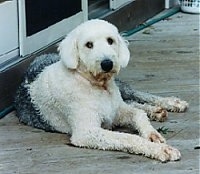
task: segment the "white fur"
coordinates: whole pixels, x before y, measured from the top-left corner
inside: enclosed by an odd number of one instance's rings
[[[128,63],[130,55],[126,44],[119,34],[115,26],[103,20],[92,20],[82,24],[72,31],[61,43],[59,47],[61,61],[46,67],[34,82],[30,84],[30,94],[32,99],[32,103],[38,108],[46,121],[58,131],[71,134],[71,143],[77,146],[94,148],[106,150],[118,150],[133,153],[140,154],[163,161],[174,160],[180,159],[180,152],[176,149],[166,145],[164,139],[151,125],[147,117],[146,113],[127,104],[122,99],[119,90],[114,81],[114,75],[118,73],[121,67],[126,67]],[[109,126],[120,125],[135,125],[141,136],[111,131],[101,127],[102,123]],[[100,65],[101,61],[106,58],[108,58],[113,61],[113,72],[107,74],[103,72]],[[93,49],[85,47],[88,41],[93,43]],[[107,39],[108,37],[114,40],[113,44],[108,44]]]

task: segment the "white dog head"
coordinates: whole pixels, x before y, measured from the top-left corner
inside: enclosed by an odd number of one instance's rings
[[[103,20],[95,19],[94,20],[90,20],[80,25],[68,34],[66,38],[61,42],[58,49],[61,57],[61,61],[65,64],[67,68],[72,69],[76,69],[80,66],[84,67],[85,71],[90,72],[94,77],[102,73],[118,73],[121,67],[126,67],[128,63],[130,57],[130,53],[127,47],[127,44],[119,34],[117,28],[113,25]]]

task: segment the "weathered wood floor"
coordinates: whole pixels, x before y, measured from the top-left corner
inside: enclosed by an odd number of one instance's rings
[[[182,152],[182,157],[181,161],[175,162],[163,163],[140,156],[127,154],[122,152],[102,151],[76,148],[68,145],[69,141],[69,137],[63,134],[49,133],[19,124],[18,120],[15,117],[15,112],[10,113],[0,121],[0,174],[48,174],[52,173],[69,174],[95,174],[108,173],[122,174],[143,173],[147,174],[154,173],[195,174],[199,173],[199,91],[199,16],[179,13],[171,17],[158,23],[128,38],[130,41],[130,48],[132,56],[130,63],[127,69],[123,70],[120,75],[120,78],[134,86],[135,88],[164,96],[176,96],[188,101],[190,105],[189,110],[185,113],[169,113],[169,119],[164,123],[151,123],[157,128],[161,127],[168,128],[168,132],[164,135],[167,139],[168,143],[178,148]]]

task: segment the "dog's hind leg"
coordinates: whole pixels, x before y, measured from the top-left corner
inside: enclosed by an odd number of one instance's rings
[[[141,104],[136,102],[132,102],[129,104],[133,107],[144,110],[147,114],[147,115],[151,121],[156,121],[163,122],[167,119],[168,115],[167,111],[164,109],[158,106],[154,106],[144,103],[146,104]]]
[[[133,89],[126,83],[119,81],[121,80],[116,80],[116,82],[119,87],[121,94],[122,97],[124,101],[135,101],[142,104],[147,103],[150,105],[158,106],[168,111],[175,112],[183,112],[188,108],[188,104],[187,102],[175,97],[162,97],[147,93],[138,91]]]

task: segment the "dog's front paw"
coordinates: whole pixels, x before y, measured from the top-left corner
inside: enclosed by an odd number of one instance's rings
[[[148,140],[152,142],[159,143],[165,143],[166,141],[164,137],[159,133],[156,131],[151,132],[148,136]]]
[[[168,145],[164,145],[163,143],[163,147],[162,145],[159,152],[157,157],[156,155],[156,158],[162,162],[172,161],[176,161],[181,159],[181,154],[178,149],[172,147]]]
[[[142,136],[143,138],[147,139],[152,142],[159,143],[166,143],[166,141],[164,137],[158,132],[156,130],[152,130],[154,131],[150,131],[149,133],[143,133]]]
[[[161,104],[161,107],[164,108],[169,111],[174,112],[183,112],[188,108],[189,104],[185,101],[175,97],[168,97],[164,98]]]

